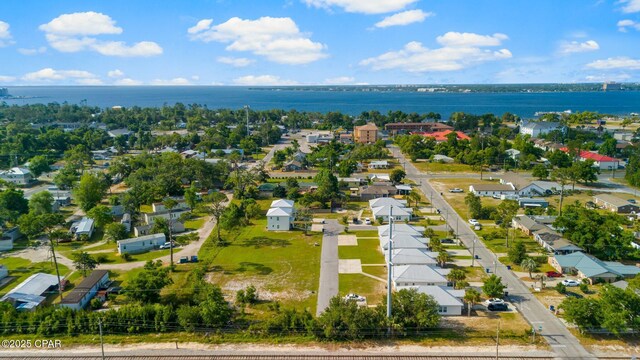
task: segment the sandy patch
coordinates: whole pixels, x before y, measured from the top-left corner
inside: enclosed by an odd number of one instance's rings
[[[357,246],[358,244],[356,235],[338,235],[338,246]]]
[[[338,265],[338,269],[340,274],[357,274],[362,273],[361,259],[340,259]]]

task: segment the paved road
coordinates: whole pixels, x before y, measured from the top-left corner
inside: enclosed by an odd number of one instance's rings
[[[342,231],[343,227],[334,219],[327,219],[324,228],[324,232],[321,253],[321,264],[316,314],[320,315],[329,304],[330,300],[338,294],[339,285],[338,266],[338,234]]]
[[[554,352],[559,357],[574,357],[584,359],[594,358],[568,330],[562,322],[539,302],[522,281],[503,265],[498,260],[494,254],[486,248],[466,221],[460,217],[438,192],[434,190],[429,181],[421,181],[424,177],[411,163],[407,162],[406,167],[407,177],[412,180],[421,183],[421,189],[426,196],[432,198],[434,206],[442,211],[448,211],[447,221],[454,230],[457,222],[459,237],[466,246],[471,249],[475,240],[475,254],[480,257],[479,263],[484,268],[489,268],[493,272],[496,268],[496,274],[502,278],[504,283],[508,286],[507,290],[514,301],[517,305],[518,309],[534,328],[542,327],[541,334],[549,344]],[[394,157],[405,161],[403,156],[397,147],[392,147],[391,150]]]

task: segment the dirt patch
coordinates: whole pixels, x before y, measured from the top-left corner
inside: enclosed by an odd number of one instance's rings
[[[220,273],[208,273],[205,279],[209,282],[219,284],[225,295],[228,299],[234,299],[237,291],[244,289],[252,285],[256,288],[260,300],[273,301],[304,301],[314,294],[310,291],[306,292],[292,291],[272,291],[270,284],[273,279],[270,281],[254,277],[243,279],[234,279],[221,284],[223,275]]]

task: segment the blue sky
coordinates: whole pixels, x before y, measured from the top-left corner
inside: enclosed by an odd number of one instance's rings
[[[84,0],[5,0],[0,3],[0,85],[222,85],[492,83],[640,81],[640,0],[261,0],[165,0]]]

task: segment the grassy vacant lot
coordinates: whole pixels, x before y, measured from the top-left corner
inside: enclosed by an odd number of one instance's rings
[[[359,237],[358,242],[358,246],[339,246],[338,251],[340,259],[360,259],[362,264],[383,264],[385,261],[379,245],[379,240],[371,238],[363,239]]]
[[[506,238],[504,230],[496,227],[490,228],[486,227],[476,233],[488,248],[495,253],[507,253],[508,249],[506,245]],[[515,241],[521,241],[526,245],[528,253],[546,253],[533,238],[526,235],[518,230],[509,229],[509,243],[510,247]]]
[[[216,245],[214,236],[208,239],[199,252],[199,258],[214,270],[210,275],[211,281],[220,285],[228,292],[233,292],[251,285],[256,287],[261,298],[267,300],[276,300],[282,303],[300,308],[308,308],[315,313],[317,287],[319,283],[320,259],[320,244],[322,240],[321,234],[307,235],[300,231],[280,232],[266,232],[266,218],[254,220],[252,225],[230,232],[222,232],[223,239],[228,243],[225,247]]]
[[[385,293],[385,283],[379,281],[361,274],[339,274],[339,295],[343,296],[350,293],[354,293],[366,297],[368,305],[375,305],[381,303]]]
[[[2,258],[2,265],[6,266],[9,272],[9,276],[17,277],[2,288],[0,288],[0,296],[5,294],[33,274],[41,272],[51,274],[55,274],[55,267],[52,262],[45,262],[33,263],[25,259],[13,257]],[[69,273],[69,269],[64,265],[58,263],[61,278],[62,277]]]
[[[464,178],[466,179],[439,179],[430,181],[435,190],[442,193],[445,199],[463,219],[468,219],[468,209],[464,201],[465,196],[467,195],[470,184],[495,184],[496,181],[473,179]],[[502,201],[489,197],[482,197],[481,199],[483,206],[491,205],[496,207]],[[464,193],[450,193],[449,190],[456,187],[464,190]]]
[[[451,164],[435,162],[429,162],[425,160],[419,160],[412,164],[419,170],[423,172],[439,173],[456,172],[462,172],[471,173],[475,172],[470,165],[463,164],[459,164],[451,163]]]

